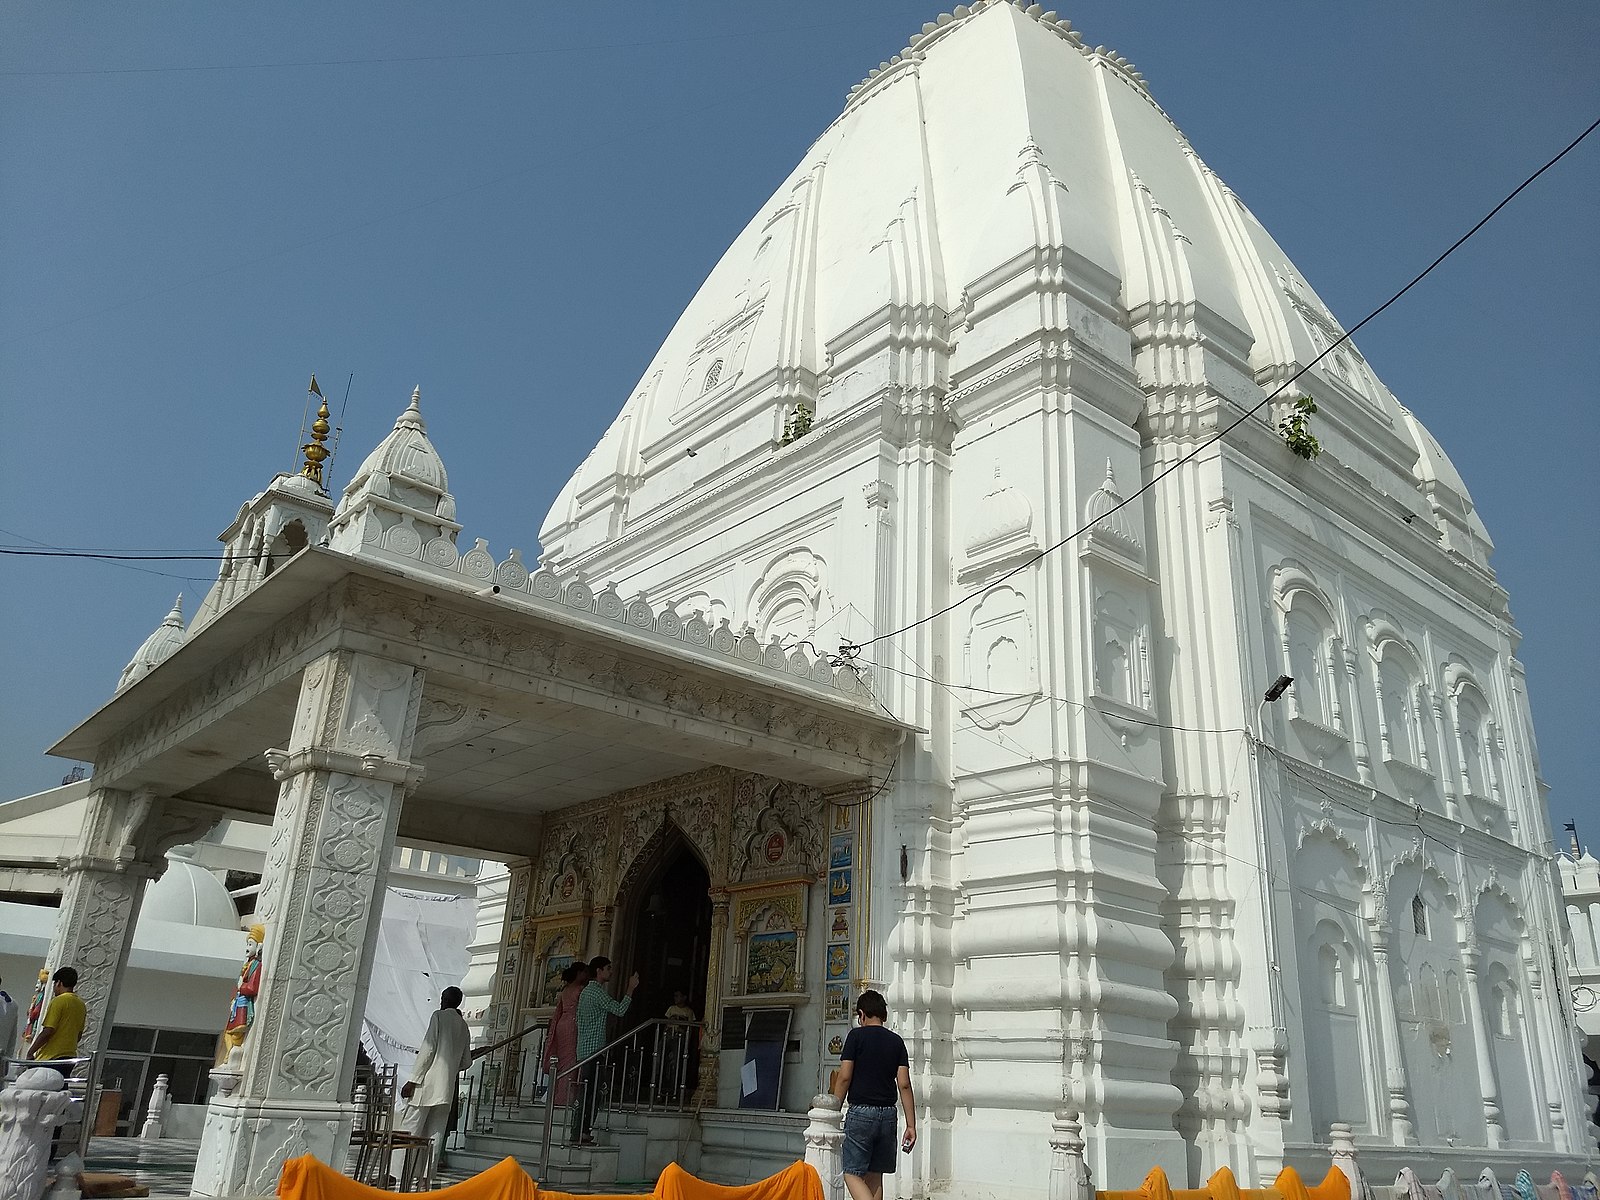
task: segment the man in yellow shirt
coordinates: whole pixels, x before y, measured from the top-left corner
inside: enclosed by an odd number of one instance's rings
[[[41,1026],[28,1051],[28,1058],[49,1064],[56,1060],[71,1059],[77,1056],[79,1040],[86,1022],[86,1009],[82,999],[74,992],[79,975],[73,967],[62,967],[53,974],[54,994],[41,1020]],[[56,1067],[65,1075],[71,1072],[70,1066]]]

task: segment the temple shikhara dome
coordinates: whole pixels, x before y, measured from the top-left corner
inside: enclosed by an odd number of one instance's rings
[[[931,23],[852,91],[843,111],[731,245],[684,312],[611,427],[552,507],[541,534],[547,554],[577,556],[757,459],[777,439],[796,404],[806,404],[819,422],[838,421],[881,387],[947,396],[988,365],[1001,365],[1023,322],[1066,333],[1164,397],[1141,417],[1149,425],[1196,420],[1189,437],[1215,427],[1216,411],[1189,411],[1180,394],[1204,383],[1209,360],[1258,386],[1210,398],[1222,415],[1253,404],[1340,338],[1343,330],[1280,247],[1160,108],[1141,74],[1118,53],[1088,44],[1066,19],[1009,4],[983,2]],[[1443,452],[1346,340],[1294,390],[1317,393],[1322,444],[1382,497],[1447,514],[1455,547],[1481,565],[1489,547],[1467,493]],[[1153,352],[1141,361],[1125,335],[1135,324],[1147,329]],[[869,353],[875,339],[893,337],[900,352],[878,367]],[[1015,310],[1019,288],[1034,298],[1026,318]]]
[[[810,1099],[828,1085],[862,988],[884,991],[923,1113],[895,1195],[1053,1197],[1079,1144],[1098,1187],[1133,1188],[1154,1165],[1192,1186],[1228,1167],[1243,1187],[1266,1186],[1286,1164],[1321,1178],[1331,1145],[1358,1145],[1367,1174],[1578,1170],[1596,1148],[1557,961],[1566,937],[1526,681],[1489,534],[1447,453],[1382,381],[1296,265],[1183,134],[1133,64],[1039,7],[983,0],[932,20],[845,96],[842,110],[715,264],[629,396],[584,398],[618,415],[551,505],[534,548],[498,550],[464,526],[422,416],[420,387],[335,502],[323,484],[325,402],[300,474],[275,478],[225,529],[220,576],[187,632],[177,608],[130,662],[115,697],[55,749],[96,765],[85,844],[65,891],[60,947],[74,945],[107,878],[172,841],[235,809],[275,823],[262,885],[262,989],[237,1088],[209,1108],[197,1195],[270,1188],[288,1140],[332,1156],[349,1140],[350,999],[326,980],[364,978],[377,922],[361,922],[396,840],[513,862],[485,1033],[503,1037],[553,1011],[567,964],[602,953],[646,976],[639,1006],[656,1021],[679,990],[705,1029],[671,1104],[704,1169],[735,1183],[798,1157]],[[748,1139],[750,1107],[769,1108],[771,1146]],[[528,514],[461,513],[475,523],[521,526]]]

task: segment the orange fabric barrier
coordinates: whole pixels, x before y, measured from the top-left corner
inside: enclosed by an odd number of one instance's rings
[[[1153,1168],[1138,1190],[1096,1191],[1096,1200],[1351,1200],[1349,1178],[1336,1167],[1331,1168],[1321,1183],[1309,1188],[1293,1168],[1283,1168],[1270,1189],[1240,1189],[1230,1168],[1223,1167],[1213,1174],[1203,1189],[1172,1189],[1164,1170]]]
[[[672,1162],[664,1169],[653,1192],[632,1200],[823,1200],[822,1182],[814,1169],[799,1161],[782,1172],[747,1186],[722,1186],[699,1180]],[[279,1200],[391,1200],[400,1195],[355,1182],[309,1155],[285,1162],[277,1192]],[[465,1181],[427,1194],[431,1200],[590,1200],[588,1196],[540,1188],[514,1159],[508,1157],[493,1167]],[[1346,1197],[1315,1197],[1311,1200],[1350,1200]],[[611,1196],[606,1200],[626,1200],[630,1198]]]

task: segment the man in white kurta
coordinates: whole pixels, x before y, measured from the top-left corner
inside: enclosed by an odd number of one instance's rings
[[[435,1161],[440,1161],[451,1108],[456,1095],[458,1077],[472,1061],[469,1029],[459,1010],[463,995],[459,988],[449,986],[441,994],[439,1010],[433,1013],[408,1081],[401,1089],[401,1097],[410,1102],[414,1113],[405,1122],[408,1132],[426,1134],[435,1144]]]

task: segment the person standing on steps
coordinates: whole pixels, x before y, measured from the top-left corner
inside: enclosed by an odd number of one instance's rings
[[[842,1172],[852,1200],[883,1200],[883,1176],[896,1170],[896,1095],[905,1115],[905,1128],[897,1148],[908,1154],[917,1141],[915,1107],[907,1050],[902,1038],[886,1027],[887,1009],[885,998],[874,989],[862,992],[856,1007],[857,1026],[847,1034],[832,1091],[835,1098],[849,1103],[844,1120]]]
[[[456,1095],[459,1075],[467,1069],[472,1060],[470,1031],[460,1011],[463,995],[459,988],[452,986],[444,989],[440,997],[440,1008],[433,1013],[413,1067],[410,1080],[401,1088],[401,1098],[413,1104],[415,1116],[406,1131],[424,1135],[434,1144],[435,1164],[443,1165],[444,1144],[452,1103]]]
[[[633,973],[628,980],[627,995],[617,1001],[612,998],[606,986],[612,974],[611,959],[597,955],[589,964],[591,978],[580,995],[577,1008],[577,1060],[581,1062],[603,1049],[606,1043],[608,1016],[620,1016],[627,1012],[640,982],[638,972]],[[599,1060],[584,1064],[581,1072],[582,1093],[576,1142],[581,1145],[594,1144],[592,1126],[596,1108],[599,1078]]]

